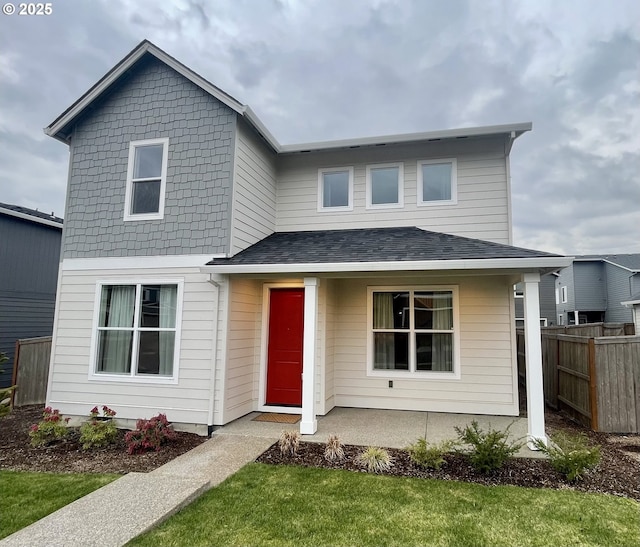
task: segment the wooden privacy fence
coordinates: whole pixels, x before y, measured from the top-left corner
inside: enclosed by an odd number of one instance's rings
[[[52,336],[36,338],[17,340],[14,361],[12,385],[18,386],[13,394],[13,406],[17,407],[34,404],[45,404]]]
[[[542,350],[544,393],[546,404],[557,409],[562,409],[596,431],[627,433],[640,433],[640,336],[604,336],[592,337],[561,334],[559,329],[545,328],[542,333]],[[524,372],[524,333],[518,330],[518,364],[521,377]]]

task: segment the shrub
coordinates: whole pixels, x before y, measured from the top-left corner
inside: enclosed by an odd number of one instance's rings
[[[357,457],[355,462],[365,467],[369,472],[378,473],[388,471],[393,465],[393,460],[386,449],[376,447],[368,447],[361,453]]]
[[[43,419],[37,424],[32,425],[29,432],[30,442],[33,447],[43,446],[62,439],[68,435],[69,431],[66,425],[70,418],[64,418],[59,414],[59,410],[46,407],[43,412]]]
[[[594,467],[599,463],[601,453],[599,445],[589,447],[587,437],[583,434],[570,434],[561,432],[555,434],[550,437],[551,442],[549,446],[539,439],[534,440],[535,447],[548,456],[554,469],[565,476],[568,481],[573,482],[581,478],[585,471]]]
[[[0,417],[8,414],[11,410],[11,396],[13,391],[15,390],[16,386],[11,386],[4,388],[0,388]],[[1,365],[8,360],[8,358],[5,353],[0,353],[0,372],[3,372]]]
[[[326,460],[332,462],[337,461],[341,461],[345,457],[344,449],[340,440],[337,435],[330,435],[327,441],[324,452],[324,456]]]
[[[139,419],[136,423],[136,429],[128,432],[125,436],[125,441],[127,444],[127,452],[131,454],[143,452],[149,450],[159,451],[162,445],[176,438],[176,434],[171,425],[168,421],[165,414],[159,414],[149,419]]]
[[[475,420],[463,429],[456,427],[455,429],[461,442],[471,447],[464,452],[468,455],[473,468],[477,471],[483,473],[488,473],[497,470],[521,448],[523,444],[516,441],[512,442],[508,442],[508,431],[511,424],[503,431],[490,429],[486,432],[481,429]]]
[[[81,425],[80,432],[80,441],[84,450],[93,448],[106,446],[115,442],[117,435],[117,429],[115,423],[112,419],[117,413],[105,405],[102,405],[102,417],[96,405],[90,412],[90,420]]]
[[[293,430],[283,430],[278,442],[278,444],[281,454],[284,455],[294,456],[296,454],[299,447],[300,439],[300,432]]]
[[[437,444],[435,443],[431,444],[426,441],[426,438],[418,438],[416,442],[408,446],[406,449],[412,461],[420,467],[428,469],[439,469],[445,462],[443,455],[450,451],[454,444],[453,441],[447,440]]]

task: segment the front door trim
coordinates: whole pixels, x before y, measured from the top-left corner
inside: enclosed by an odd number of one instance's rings
[[[298,407],[266,405],[266,386],[267,374],[268,352],[268,332],[270,312],[270,291],[274,288],[304,288],[304,281],[295,281],[291,282],[263,283],[263,297],[261,331],[260,366],[259,387],[258,411],[265,412],[273,412],[287,414],[301,414],[302,408]]]

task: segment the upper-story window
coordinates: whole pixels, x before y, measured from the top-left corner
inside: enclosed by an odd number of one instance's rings
[[[404,203],[403,198],[403,163],[394,163],[392,164],[382,164],[370,165],[366,167],[366,180],[367,208],[390,208],[403,207]]]
[[[168,138],[156,139],[130,142],[124,221],[163,219],[167,164]]]
[[[423,160],[418,162],[417,167],[418,193],[417,191],[418,205],[444,205],[457,203],[457,164],[456,159],[438,159],[436,160]]]
[[[568,297],[567,286],[562,286],[561,289],[561,302],[563,303],[567,303],[568,301]]]
[[[354,174],[353,167],[343,167],[341,168],[334,168],[320,169],[318,173],[318,211],[349,211],[353,210],[353,182]]]

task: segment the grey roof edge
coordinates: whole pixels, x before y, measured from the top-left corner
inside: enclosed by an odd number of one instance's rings
[[[471,127],[424,132],[366,137],[350,139],[283,145],[280,150],[281,154],[309,151],[315,151],[378,145],[385,144],[399,144],[413,142],[429,141],[498,135],[512,135],[516,138],[526,132],[532,130],[532,122],[521,122],[511,124]]]
[[[579,262],[592,262],[596,261],[608,263],[633,273],[640,273],[640,267],[631,267],[620,262],[618,257],[626,257],[630,256],[637,257],[640,263],[640,253],[611,253],[613,254],[591,255],[576,255],[574,261]]]
[[[632,306],[640,304],[640,292],[633,294],[628,300],[622,301],[621,302],[622,305],[626,307],[632,307]]]
[[[6,204],[0,203],[0,214],[4,214],[6,215],[59,229],[63,229],[63,219],[33,210],[25,207],[13,206]],[[50,218],[45,218],[47,216]]]
[[[452,139],[497,135],[509,135],[515,138],[532,129],[532,122],[441,130],[428,132],[389,135],[285,145],[281,145],[249,106],[242,103],[198,74],[151,42],[146,39],[142,41],[79,98],[44,129],[45,134],[68,144],[68,139],[61,131],[81,115],[87,108],[113,85],[116,81],[136,64],[145,54],[149,53],[169,66],[236,112],[244,117],[278,154],[283,154],[310,151],[332,150],[346,148],[438,140]]]

